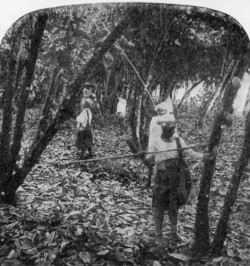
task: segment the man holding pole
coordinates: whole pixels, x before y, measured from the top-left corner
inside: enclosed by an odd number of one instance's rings
[[[175,245],[177,241],[181,240],[177,233],[177,227],[178,211],[181,206],[185,204],[188,198],[188,195],[185,196],[185,200],[183,200],[183,193],[189,194],[190,184],[187,182],[191,182],[191,178],[187,171],[184,173],[188,176],[183,176],[183,160],[181,164],[179,159],[183,159],[181,154],[182,152],[195,160],[199,160],[203,159],[203,154],[192,150],[191,148],[182,150],[179,148],[187,148],[186,144],[182,138],[180,138],[176,132],[176,121],[173,114],[168,113],[163,116],[159,116],[157,122],[158,126],[161,126],[162,131],[161,135],[150,139],[148,150],[149,154],[146,155],[146,159],[151,165],[156,164],[157,171],[154,184],[154,188],[152,204],[155,228],[156,244],[162,245],[162,225],[164,218],[164,213],[167,209],[169,216],[171,233],[170,238],[170,243]],[[184,181],[184,186],[181,187]],[[184,162],[184,166],[186,166]]]

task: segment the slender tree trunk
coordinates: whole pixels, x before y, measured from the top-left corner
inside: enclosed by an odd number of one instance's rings
[[[10,162],[10,146],[12,123],[12,114],[13,102],[15,86],[15,81],[13,77],[17,76],[16,75],[16,66],[15,53],[14,51],[19,37],[24,28],[24,24],[17,28],[14,27],[12,28],[11,37],[11,45],[9,53],[9,59],[7,63],[6,69],[7,69],[3,87],[4,88],[3,97],[3,109],[2,128],[0,136],[0,198],[3,191],[3,183],[6,179],[8,175]]]
[[[46,98],[44,104],[41,114],[41,115],[37,128],[36,134],[34,138],[32,143],[31,148],[36,144],[44,133],[48,125],[49,121],[49,113],[51,112],[51,108],[53,100],[53,96],[55,88],[55,84],[58,76],[59,71],[59,67],[56,67],[53,72],[48,90]]]
[[[2,133],[0,149],[1,153],[0,154],[0,164],[8,158],[9,158],[9,151],[11,135],[12,119],[12,109],[13,105],[14,89],[12,77],[14,76],[16,62],[15,61],[12,57],[14,56],[11,51],[11,57],[9,62],[8,69],[9,69],[6,83],[4,85],[4,103],[3,112],[2,129]],[[1,184],[1,179],[0,182]]]
[[[22,128],[24,120],[29,93],[29,89],[31,85],[32,81],[38,54],[40,45],[45,27],[48,17],[47,13],[39,16],[35,25],[34,33],[33,37],[31,41],[31,46],[28,57],[27,64],[26,74],[24,83],[21,92],[18,106],[18,110],[15,123],[14,135],[13,139],[13,143],[11,147],[12,160],[15,161],[21,147],[21,142],[23,135],[23,130]]]
[[[220,95],[220,90],[215,84],[216,88],[215,86],[215,92],[213,96],[210,100],[205,110],[204,111],[204,115],[203,115],[201,123],[202,127],[202,129],[206,118],[208,114],[212,109],[214,106],[216,101]]]
[[[217,227],[212,245],[212,254],[216,256],[220,256],[222,251],[224,242],[227,234],[228,228],[228,224],[231,212],[232,212],[232,208],[235,202],[237,197],[237,193],[245,168],[247,165],[250,158],[250,111],[247,116],[246,121],[245,136],[241,155],[236,166],[235,170],[229,185],[229,189],[226,195],[224,203],[219,221]]]
[[[7,65],[7,70],[8,68],[6,80],[4,84],[4,102],[3,111],[2,126],[1,135],[0,142],[1,140],[0,147],[0,197],[4,188],[3,184],[7,177],[8,169],[9,169],[10,153],[9,155],[11,137],[12,121],[12,112],[14,93],[14,83],[13,78],[16,72],[16,64],[14,52],[17,36],[15,36],[14,29],[12,31],[12,37],[11,48],[9,54],[9,59]]]
[[[198,127],[203,133],[203,129],[205,121],[205,120],[210,110],[216,105],[216,101],[220,100],[219,99],[219,98],[223,98],[223,95],[226,87],[230,81],[229,76],[230,78],[230,75],[227,74],[223,80],[222,83],[221,87],[217,89],[216,90],[212,98],[208,101],[207,102],[204,107],[202,113],[198,122]],[[233,76],[234,76],[235,70],[236,72],[237,65],[235,61],[236,60],[232,60],[229,66],[228,65],[227,73],[232,73],[231,76]]]
[[[131,78],[131,79],[127,88],[127,95],[126,99],[128,104],[132,99],[131,95],[133,94],[133,89],[134,91],[135,84],[134,80],[135,80],[134,76],[132,77]]]
[[[22,130],[26,108],[27,101],[29,93],[29,88],[32,82],[35,65],[38,53],[39,47],[48,16],[46,12],[45,14],[39,15],[37,21],[35,25],[35,30],[31,42],[31,46],[28,57],[27,64],[26,74],[24,83],[21,92],[15,124],[14,134],[13,141],[11,148],[6,146],[5,149],[9,148],[5,152],[11,151],[11,157],[8,162],[8,167],[6,171],[5,177],[0,179],[0,189],[2,185],[2,191],[4,191],[5,197],[7,202],[13,202],[15,195],[15,191],[12,186],[13,177],[12,173],[16,163],[16,158],[19,151],[21,147],[21,142],[23,134],[23,128]],[[7,127],[10,128],[11,126],[11,122],[9,119]],[[12,106],[12,99],[10,104],[8,99],[7,103]],[[11,116],[13,115],[9,112]],[[6,156],[7,159],[9,156]],[[10,144],[10,138],[9,141]]]
[[[22,54],[23,50],[22,49],[19,53],[17,63],[17,71],[15,81],[15,87],[14,85],[15,94],[14,98],[15,104],[18,100],[19,95],[18,86],[19,88],[21,78],[23,74],[23,69],[24,71],[27,61],[21,57],[23,56]]]
[[[209,109],[210,104],[213,100],[216,94],[216,91],[214,91],[213,94],[207,97],[208,99],[203,102],[201,106],[199,112],[200,116],[197,124],[199,129],[203,134],[203,129],[205,120]],[[212,85],[214,84],[210,84],[210,86]]]
[[[108,90],[110,75],[111,71],[109,68],[107,71],[107,80],[105,82],[105,96],[107,99],[108,95]]]
[[[139,95],[138,104],[138,106],[136,110],[137,110],[137,118],[136,133],[138,139],[139,147],[141,143],[141,132],[140,132],[142,121],[141,122],[141,117],[142,101],[142,95]]]
[[[246,116],[250,110],[250,86],[249,84],[248,92],[245,105],[244,106],[243,112],[244,116]]]
[[[204,166],[203,175],[201,179],[200,192],[199,190],[198,199],[196,216],[195,225],[195,239],[193,247],[193,256],[201,256],[209,251],[210,247],[209,232],[210,234],[208,209],[210,196],[210,190],[213,176],[215,168],[216,158],[212,160],[206,159],[204,161]],[[226,121],[226,115],[233,112],[232,104],[240,87],[241,83],[241,79],[244,73],[245,72],[238,72],[240,77],[234,77],[227,87],[223,98],[222,109],[218,114],[215,119],[211,134],[209,141],[208,150],[209,153],[213,152],[214,148],[218,147],[221,139],[222,133],[222,125],[224,125]],[[243,58],[239,59],[241,65],[245,64]],[[239,69],[243,70],[240,64]]]
[[[139,150],[138,146],[137,130],[136,132],[137,126],[137,118],[138,114],[136,112],[137,108],[138,94],[138,90],[137,88],[139,81],[137,81],[134,89],[133,90],[133,99],[131,99],[131,106],[129,114],[129,122],[131,130],[131,141],[127,142],[130,148],[133,153],[137,153]]]
[[[224,74],[225,70],[227,63],[228,51],[229,51],[227,46],[226,50],[222,64],[220,76],[223,77],[225,73]]]

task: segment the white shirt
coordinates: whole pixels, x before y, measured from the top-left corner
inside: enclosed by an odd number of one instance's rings
[[[150,124],[149,131],[149,146],[152,146],[152,142],[156,139],[160,138],[162,134],[162,129],[161,125],[158,124],[159,121],[165,121],[169,120],[169,114],[162,114],[164,115],[152,117]],[[174,131],[177,132],[177,130]]]
[[[76,119],[77,123],[77,128],[80,128],[87,127],[87,124],[91,125],[92,119],[92,113],[90,109],[89,108],[85,108]]]
[[[117,113],[121,113],[125,118],[126,111],[126,107],[127,103],[126,104],[126,99],[120,98],[119,96],[119,101],[117,105]]]
[[[184,140],[178,136],[178,134],[174,133],[175,137],[173,137],[170,142],[166,141],[165,141],[160,137],[154,138],[151,142],[148,148],[148,152],[157,152],[162,151],[164,152],[156,153],[154,154],[155,158],[155,162],[157,166],[158,169],[165,170],[165,165],[164,161],[168,160],[169,159],[178,158],[178,152],[177,150],[173,151],[168,151],[170,150],[177,149],[177,144],[175,138],[176,137],[179,137],[181,147],[183,148],[187,147],[187,146]],[[196,152],[190,148],[182,150],[183,154],[197,160],[203,158],[203,154],[198,152]]]

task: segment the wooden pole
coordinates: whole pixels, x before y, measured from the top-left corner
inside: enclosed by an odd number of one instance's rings
[[[164,152],[170,152],[179,150],[177,149],[172,149],[170,150],[165,150],[154,152],[147,152],[145,151],[133,154],[128,154],[112,156],[96,158],[92,159],[81,160],[69,161],[63,163],[60,165],[65,165],[77,163],[87,163],[100,161],[104,160],[115,159],[120,159],[128,157],[134,157],[146,154],[154,154]],[[186,147],[181,148],[181,150],[182,150],[199,147],[205,147],[208,145],[205,143],[202,144],[194,145]],[[53,164],[55,164],[54,162]]]

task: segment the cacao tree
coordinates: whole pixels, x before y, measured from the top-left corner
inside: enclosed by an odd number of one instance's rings
[[[245,48],[239,56],[237,64],[237,67],[235,72],[228,73],[228,76],[231,80],[226,87],[221,109],[216,116],[214,122],[207,149],[209,153],[213,153],[214,149],[218,149],[223,131],[223,125],[230,126],[230,122],[233,111],[233,102],[239,89],[241,85],[241,80],[246,70],[249,58],[249,54],[247,53]],[[208,206],[209,204],[211,183],[215,169],[216,157],[212,160],[206,159],[204,161],[204,167],[198,198],[196,218],[195,225],[195,242],[193,247],[195,256],[203,255],[210,250],[210,244],[209,235],[210,231],[209,222]],[[231,77],[233,73],[235,76]]]

